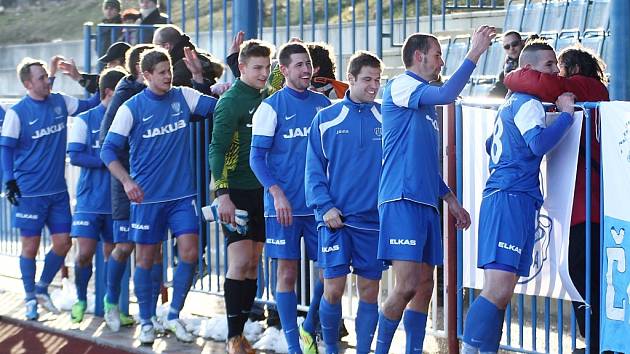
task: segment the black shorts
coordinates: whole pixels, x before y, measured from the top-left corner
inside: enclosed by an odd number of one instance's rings
[[[265,234],[264,206],[263,201],[263,188],[250,190],[236,189],[229,189],[230,198],[237,208],[248,212],[248,232],[244,235],[230,231],[224,226],[221,227],[226,238],[226,243],[228,246],[232,243],[244,240],[250,240],[264,243],[266,239]]]

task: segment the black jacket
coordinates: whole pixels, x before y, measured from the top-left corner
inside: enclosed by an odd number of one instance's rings
[[[152,25],[165,24],[169,23],[168,17],[160,12],[158,8],[157,8],[146,17],[141,19],[139,24],[144,25]],[[139,30],[138,37],[138,43],[151,43],[152,41],[154,30],[152,29],[143,29]]]
[[[202,64],[202,67],[204,80],[208,86],[212,86],[223,73],[223,65],[210,54],[199,50],[192,44],[189,37],[185,33],[170,51],[171,58],[173,63],[173,86],[182,86],[193,87],[192,80],[192,76],[183,59],[184,57],[184,48],[188,47],[196,51]],[[199,90],[208,95],[211,93],[204,90]]]

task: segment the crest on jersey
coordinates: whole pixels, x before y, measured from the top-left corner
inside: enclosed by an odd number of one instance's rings
[[[378,128],[374,128],[374,133],[377,137],[381,137],[382,135],[382,127],[376,127]]]
[[[171,105],[172,110],[174,115],[178,115],[180,113],[181,107],[179,102],[173,102]]]
[[[55,114],[60,115],[62,114],[62,108],[60,106],[56,106],[55,108],[54,106],[54,110]]]
[[[517,284],[526,284],[535,279],[542,270],[549,257],[549,248],[551,236],[553,229],[553,221],[548,215],[538,214],[537,221],[536,219],[537,224],[533,249],[533,259],[532,264],[530,267],[530,272],[529,276],[520,278]]]

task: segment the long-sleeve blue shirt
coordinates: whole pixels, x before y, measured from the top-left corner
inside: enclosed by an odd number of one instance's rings
[[[323,225],[323,215],[333,207],[339,209],[344,216],[346,226],[379,231],[379,218],[377,206],[378,189],[382,152],[382,129],[380,107],[379,103],[356,103],[350,100],[347,92],[345,98],[340,102],[320,111],[312,122],[307,150],[305,184],[307,205],[315,210],[316,221]]]

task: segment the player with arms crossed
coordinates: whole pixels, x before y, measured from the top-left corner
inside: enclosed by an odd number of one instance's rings
[[[518,92],[511,95],[499,109],[492,136],[486,144],[490,159],[489,165],[490,175],[486,183],[480,209],[478,239],[478,267],[484,270],[484,288],[468,310],[464,331],[463,353],[496,353],[499,347],[505,310],[513,294],[515,286],[520,276],[528,276],[531,264],[538,212],[543,202],[539,179],[540,165],[543,155],[552,149],[563,137],[573,122],[574,95],[568,93],[561,95],[556,102],[558,110],[562,112],[554,122],[548,125],[545,120],[545,110],[540,100],[534,96]],[[519,59],[519,67],[531,69],[544,73],[557,74],[559,70],[554,49],[543,40],[537,39],[526,44]]]

